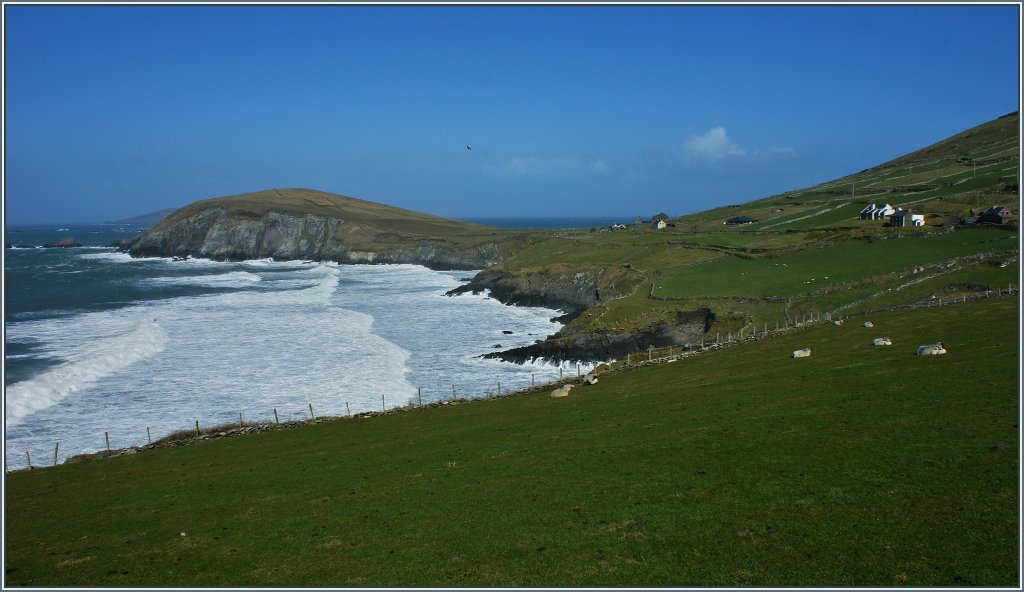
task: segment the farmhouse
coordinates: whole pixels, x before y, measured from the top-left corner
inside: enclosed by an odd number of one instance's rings
[[[664,219],[655,219],[652,224],[652,228],[658,230],[666,228],[668,224]]]
[[[976,222],[979,223],[1004,224],[1017,220],[1017,217],[1011,211],[1003,207],[993,205],[979,216]]]
[[[750,224],[754,222],[754,220],[746,216],[738,216],[727,219],[723,224],[730,225],[741,225]]]
[[[860,219],[865,220],[876,220],[892,216],[895,212],[895,209],[889,204],[885,204],[880,207],[873,203],[871,203],[860,212]]]
[[[913,214],[911,210],[906,210],[899,208],[891,215],[891,226],[924,226],[924,214]]]

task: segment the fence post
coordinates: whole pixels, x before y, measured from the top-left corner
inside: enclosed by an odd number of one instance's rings
[[[497,381],[497,393],[500,397],[501,393],[501,388],[500,381]]]
[[[315,416],[313,410],[312,404],[310,402],[309,405],[309,409],[311,417],[311,420],[315,420]]]
[[[422,406],[422,398],[421,387],[418,387],[418,402],[419,406]]]
[[[239,418],[240,428],[244,427],[244,424],[242,412],[239,413]]]
[[[381,396],[382,404],[382,412],[386,412],[385,398],[385,394],[383,392]]]
[[[107,451],[110,451],[109,432],[105,432],[106,447]]]
[[[200,432],[199,421],[200,420],[196,419],[195,424],[196,437],[198,438],[200,436]]]
[[[563,377],[563,369],[560,365],[559,370],[559,379],[560,381]]]
[[[454,401],[456,398],[456,387],[454,383],[452,385],[452,400]]]
[[[349,402],[346,401],[346,407],[347,415],[350,416],[351,416]]]
[[[149,444],[152,444],[150,427],[147,427],[147,440]]]
[[[26,460],[28,468],[30,469],[32,468],[29,451],[26,451]]]
[[[274,408],[275,424],[279,424],[280,423],[279,420],[278,412],[276,408]]]
[[[59,446],[59,442],[57,442],[55,446],[54,457],[54,466],[57,466],[58,456]]]

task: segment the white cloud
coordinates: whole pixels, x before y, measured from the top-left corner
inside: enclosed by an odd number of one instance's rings
[[[692,136],[685,141],[683,147],[683,153],[685,157],[696,159],[707,159],[716,160],[731,156],[745,156],[747,151],[730,140],[727,135],[724,127],[719,126],[708,130],[705,134]]]

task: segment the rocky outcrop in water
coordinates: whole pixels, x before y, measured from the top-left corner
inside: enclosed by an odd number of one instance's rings
[[[48,248],[75,248],[83,246],[75,240],[74,237],[68,236],[57,241],[49,243],[44,244],[43,247]]]

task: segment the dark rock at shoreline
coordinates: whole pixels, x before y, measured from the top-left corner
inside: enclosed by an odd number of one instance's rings
[[[27,244],[19,244],[14,246],[16,247],[14,248],[23,249],[30,249],[37,248],[37,245]]]
[[[495,299],[507,305],[532,306],[545,307],[559,310],[566,314],[554,319],[559,322],[567,323],[600,300],[596,274],[590,271],[569,274],[553,277],[538,273],[515,275],[499,270],[484,269],[467,284],[446,293],[450,297],[470,292],[476,295],[486,290]]]
[[[482,355],[483,358],[497,359],[520,364],[539,358],[556,363],[602,361],[621,358],[629,354],[644,352],[651,348],[662,348],[670,346],[679,346],[699,342],[714,322],[715,316],[708,308],[693,311],[680,311],[673,323],[661,321],[637,331],[613,332],[605,330],[560,332],[535,344]]]
[[[74,237],[69,236],[54,242],[42,245],[46,248],[73,248],[80,247],[83,245],[75,241]]]

